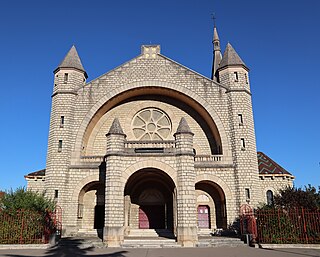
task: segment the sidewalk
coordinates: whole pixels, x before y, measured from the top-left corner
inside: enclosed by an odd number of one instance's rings
[[[35,256],[58,257],[78,257],[85,256],[108,257],[214,257],[212,256],[223,257],[320,257],[320,249],[262,249],[247,247],[228,247],[206,248],[178,248],[173,249],[167,248],[150,249],[112,248],[100,248],[81,249],[75,246],[71,247],[56,247],[48,249],[44,249],[30,250],[26,249],[18,250],[0,250],[0,257],[10,256],[13,257],[28,256],[30,257]]]

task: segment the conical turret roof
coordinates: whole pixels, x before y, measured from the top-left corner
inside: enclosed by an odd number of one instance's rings
[[[118,118],[115,118],[113,121],[112,125],[111,126],[107,135],[110,134],[114,134],[125,135],[123,131]]]
[[[86,72],[81,62],[80,58],[76,49],[74,45],[73,45],[67,54],[59,65],[56,70],[60,68],[74,68],[84,72],[87,78],[87,76]]]
[[[223,55],[222,59],[220,63],[219,68],[220,69],[224,67],[231,66],[242,66],[248,69],[244,62],[242,60],[234,49],[230,43],[228,43]]]
[[[176,133],[189,133],[193,134],[185,118],[183,117],[182,117],[179,123]]]

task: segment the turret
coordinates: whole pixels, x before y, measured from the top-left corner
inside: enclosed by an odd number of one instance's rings
[[[221,61],[217,70],[217,74],[219,78],[220,83],[230,87],[230,90],[237,90],[241,89],[246,90],[250,92],[249,82],[248,77],[248,73],[249,69],[248,68],[239,56],[230,43],[228,43],[224,53]]]
[[[256,156],[256,145],[250,88],[248,78],[248,68],[231,45],[232,44],[228,43],[217,71],[219,78],[219,82],[229,88],[226,92],[229,106],[229,124],[231,133],[232,147],[235,179],[236,183],[235,186],[238,193],[236,196],[236,203],[239,208],[243,204],[247,203],[255,205],[259,203],[254,199],[258,199],[258,166]]]
[[[87,74],[83,67],[75,46],[72,46],[68,53],[58,67],[54,71],[54,85],[53,89],[51,113],[47,156],[46,173],[46,185],[48,197],[54,198],[62,208],[66,202],[68,196],[64,194],[65,189],[64,188],[66,182],[72,147],[71,141],[74,136],[74,121],[75,103],[77,96],[77,89],[85,84]]]

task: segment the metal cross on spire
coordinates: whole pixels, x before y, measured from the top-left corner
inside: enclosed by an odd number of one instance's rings
[[[215,13],[212,13],[211,16],[214,23],[214,27],[216,27],[216,18]]]

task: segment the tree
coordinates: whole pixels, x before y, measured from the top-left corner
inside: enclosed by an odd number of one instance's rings
[[[5,193],[3,197],[0,200],[0,210],[1,210],[7,213],[14,213],[18,210],[29,210],[43,213],[47,211],[53,211],[55,207],[54,201],[45,197],[44,194],[40,194],[32,191],[26,190],[24,187],[16,189],[14,192],[12,189]]]
[[[313,210],[320,209],[320,188],[319,186],[318,190],[314,187],[310,185],[304,187],[304,189],[300,188],[292,187],[286,187],[285,189],[281,189],[278,194],[274,196],[274,206],[280,208],[292,209],[293,208],[303,208]]]

